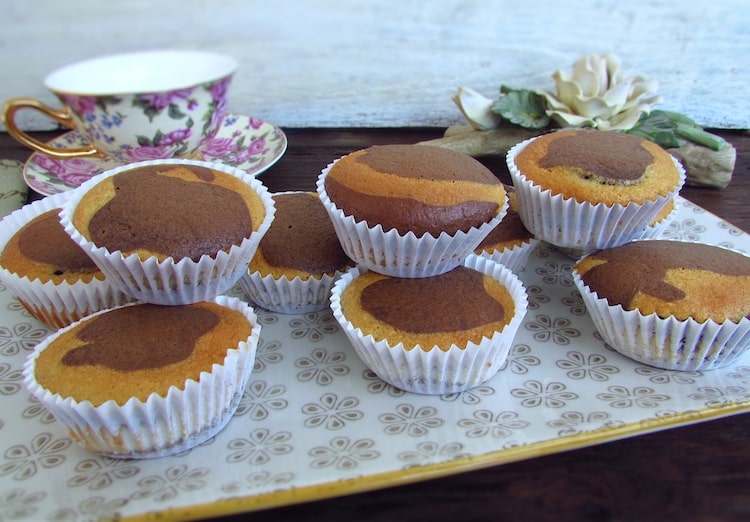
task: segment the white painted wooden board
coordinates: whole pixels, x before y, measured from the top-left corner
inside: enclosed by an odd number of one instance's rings
[[[663,108],[684,112],[706,127],[750,128],[750,5],[744,0],[575,0],[346,0],[137,0],[98,2],[90,0],[0,0],[0,100],[27,94],[56,105],[57,101],[41,85],[46,73],[67,63],[103,54],[158,48],[201,48],[234,55],[241,63],[231,89],[230,111],[259,117],[284,127],[319,127],[446,126],[464,121],[450,98],[459,85],[473,87],[488,96],[495,96],[500,85],[553,89],[551,74],[557,69],[569,69],[574,61],[585,54],[611,52],[619,55],[628,76],[638,74],[659,80]],[[21,124],[29,130],[53,128],[52,122],[25,114]]]

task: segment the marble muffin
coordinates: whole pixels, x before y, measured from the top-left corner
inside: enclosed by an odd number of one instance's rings
[[[225,426],[235,411],[251,373],[260,332],[254,312],[245,302],[221,295],[214,300],[186,305],[168,306],[134,303],[95,313],[54,333],[36,347],[24,365],[24,383],[66,428],[74,440],[92,452],[119,458],[144,458],[164,456],[187,450],[213,436]]]
[[[273,222],[261,241],[247,271],[240,282],[243,289],[256,305],[282,313],[298,313],[316,311],[327,308],[332,285],[337,278],[355,263],[347,257],[339,241],[329,216],[316,192],[293,191],[274,194],[273,198],[276,210]]]
[[[274,208],[272,198],[261,182],[239,169],[215,163],[186,160],[156,160],[123,166],[96,176],[79,187],[63,209],[61,219],[66,231],[97,263],[109,278],[139,300],[161,304],[182,304],[210,299],[224,292],[239,280],[273,218]]]
[[[0,265],[12,272],[33,279],[52,282],[58,284],[64,281],[70,283],[78,281],[88,282],[94,279],[104,279],[102,272],[90,257],[73,241],[60,224],[59,216],[60,208],[54,208],[36,216],[17,231],[5,245],[0,255]]]
[[[333,162],[319,176],[317,188],[323,202],[331,217],[343,247],[349,257],[375,271],[398,277],[422,277],[439,274],[457,266],[504,216],[508,204],[505,188],[498,178],[478,160],[455,151],[431,146],[396,144],[370,147],[353,152]]]
[[[518,211],[518,200],[512,187],[506,187],[509,200],[509,206],[505,215],[502,220],[480,243],[474,250],[475,254],[484,256],[502,264],[515,272],[520,272],[540,241],[525,227]]]
[[[741,355],[750,345],[750,257],[729,249],[701,243],[652,239],[635,241],[590,253],[573,266],[574,280],[602,337],[617,351],[638,361],[664,368],[696,371],[725,366]]]
[[[597,249],[615,246],[632,240],[652,223],[679,192],[685,180],[684,168],[667,151],[650,141],[616,131],[580,130],[561,130],[530,139],[512,148],[508,153],[507,162],[519,200],[520,213],[526,227],[537,237],[559,247],[576,250],[581,254]]]
[[[396,387],[417,393],[434,394],[454,393],[469,389],[489,379],[499,370],[507,355],[527,308],[527,297],[522,282],[506,267],[483,257],[470,254],[461,265],[445,273],[425,278],[398,278],[360,269],[348,272],[335,284],[331,299],[331,310],[357,353],[367,366],[382,379]]]
[[[8,215],[0,223],[0,277],[11,292],[35,318],[53,328],[63,327],[93,312],[125,303],[134,300],[110,282],[86,252],[70,238],[60,222],[59,213],[69,194],[62,193],[30,203]]]

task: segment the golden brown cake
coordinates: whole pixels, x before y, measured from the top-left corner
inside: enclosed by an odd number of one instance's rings
[[[675,199],[671,199],[655,217],[649,225],[652,227],[656,227],[661,224],[670,217],[670,216],[675,210],[677,206]]]
[[[709,319],[719,323],[728,320],[736,322],[750,315],[750,258],[737,252],[706,244],[661,240],[634,241],[621,246],[592,253],[577,263],[574,268],[588,287],[608,301],[610,305],[621,305],[628,310],[638,310],[644,314],[654,313],[664,318],[673,316],[681,320],[692,318],[699,322]]]
[[[190,160],[168,159],[149,161],[118,167],[96,176],[81,185],[62,208],[61,221],[66,232],[92,257],[108,279],[138,300],[155,304],[174,305],[210,300],[231,288],[243,275],[274,215],[273,200],[262,182],[240,169],[221,164]]]
[[[614,204],[624,205],[652,200],[657,196],[666,196],[681,184],[680,174],[668,152],[653,142],[620,132],[588,130],[564,130],[543,135],[529,143],[515,158],[516,165],[528,180],[553,194],[560,194],[567,198],[610,206]]]
[[[395,229],[402,235],[410,231],[419,236],[426,233],[436,236],[443,232],[453,234],[459,230],[466,231],[489,221],[502,210],[506,198],[503,186],[490,170],[474,158],[448,149],[419,145],[382,145],[360,150],[343,157],[331,168],[325,182],[325,189],[331,201],[346,214],[367,222],[369,226],[383,225],[384,230]]]
[[[286,192],[273,195],[276,212],[274,219],[268,231],[263,237],[247,271],[240,281],[243,290],[256,305],[266,309],[282,313],[303,313],[319,311],[328,308],[331,288],[337,277],[355,263],[346,256],[339,241],[330,218],[316,192]]]
[[[65,192],[35,201],[18,209],[0,221],[0,278],[11,292],[34,318],[53,328],[63,327],[93,312],[126,303],[133,299],[110,282],[81,247],[73,241],[63,228],[59,218],[60,210],[68,196]]]
[[[430,350],[434,346],[446,351],[452,344],[465,348],[469,342],[479,343],[483,337],[491,337],[495,332],[502,331],[515,314],[515,304],[507,288],[491,277],[475,270],[460,266],[447,273],[428,278],[393,278],[372,272],[368,272],[356,278],[341,295],[341,311],[354,326],[371,335],[377,340],[386,340],[393,345],[402,342],[408,350],[418,345],[424,350]],[[467,296],[464,300],[456,296]]]
[[[346,273],[335,283],[330,308],[358,355],[372,371],[385,381],[404,390],[428,394],[456,393],[473,387],[492,377],[504,362],[527,308],[526,292],[520,280],[507,268],[486,258],[470,255],[463,264],[446,273],[426,278],[394,278],[360,268]]]
[[[263,223],[266,214],[263,203],[257,193],[240,178],[206,166],[183,164],[156,163],[127,169],[105,179],[88,190],[76,205],[71,221],[82,236],[96,245],[112,252],[119,251],[126,255],[137,254],[143,259],[153,256],[160,260],[170,257],[176,260],[187,258],[197,261],[203,255],[214,256],[220,251],[227,251],[247,238]]]
[[[505,216],[499,225],[495,227],[475,249],[475,253],[479,254],[484,251],[490,252],[496,250],[503,250],[520,246],[529,242],[534,237],[524,225],[518,213],[518,203],[514,191],[509,187],[505,189],[508,192],[509,206]]]
[[[512,187],[506,187],[509,201],[509,207],[501,222],[481,241],[473,252],[478,255],[483,255],[506,266],[515,272],[521,270],[539,241],[526,228],[518,212],[518,203],[516,195]]]
[[[59,208],[55,208],[38,215],[15,233],[5,245],[0,254],[0,266],[21,277],[57,283],[64,281],[71,283],[77,281],[88,282],[95,278],[102,280],[104,276],[92,259],[70,237],[65,231],[59,221]]]
[[[259,330],[255,316],[249,306],[236,298],[220,297],[213,301],[177,306],[163,306],[148,304],[132,304],[94,314],[53,334],[30,355],[25,368],[25,379],[31,391],[68,427],[71,437],[92,451],[119,457],[146,457],[164,455],[189,448],[211,436],[224,426],[236,409],[253,365]]]
[[[362,149],[338,159],[322,170],[317,182],[317,191],[333,223],[340,242],[348,257],[366,268],[389,276],[411,278],[436,276],[457,267],[504,216],[508,205],[506,192],[502,183],[477,160],[461,153],[437,147],[421,145],[384,145]]]
[[[529,139],[513,147],[507,154],[507,163],[519,201],[519,212],[525,225],[537,238],[549,242],[576,258],[594,250],[616,246],[640,237],[655,223],[677,195],[685,180],[685,170],[668,152],[652,142],[616,131],[584,130],[560,130]]]
[[[750,257],[734,251],[704,244],[669,240],[640,240],[589,254],[573,266],[573,278],[594,323],[605,342],[622,354],[637,361],[664,369],[687,371],[708,370],[728,365],[750,348]]]
[[[284,277],[291,280],[297,277],[304,280],[313,277],[320,278],[325,274],[332,275],[353,264],[343,251],[330,219],[323,206],[316,192],[290,192],[273,195],[276,211],[274,219],[268,231],[262,239],[250,265],[250,272],[256,272],[262,276],[270,275],[276,279]]]
[[[210,302],[202,302],[190,305],[166,306],[145,304],[122,307],[82,322],[58,336],[39,356],[36,363],[35,377],[41,386],[64,397],[70,397],[79,402],[89,401],[96,407],[111,399],[122,406],[133,397],[145,401],[152,392],[165,397],[171,385],[183,389],[188,379],[198,380],[202,371],[210,372],[212,364],[222,364],[229,348],[234,348],[249,337],[252,326],[243,314]]]

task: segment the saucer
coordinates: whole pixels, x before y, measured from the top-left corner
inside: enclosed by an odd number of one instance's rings
[[[287,149],[287,138],[281,129],[269,123],[257,118],[232,114],[226,114],[216,134],[204,142],[190,158],[206,161],[213,161],[242,169],[253,175],[259,175],[279,160]],[[93,176],[120,165],[119,161],[112,158],[81,158],[57,159],[39,152],[34,152],[24,166],[23,177],[28,187],[43,195],[50,195],[74,189]],[[86,144],[82,135],[76,131],[70,131],[52,140],[50,144],[59,147],[79,147]]]

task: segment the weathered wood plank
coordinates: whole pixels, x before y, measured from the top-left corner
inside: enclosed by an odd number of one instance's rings
[[[283,2],[236,0],[209,2],[204,0],[107,2],[39,0],[24,2],[5,2],[0,13],[0,100],[26,94],[56,103],[40,84],[45,74],[58,66],[100,54],[155,48],[203,48],[231,54],[242,62],[232,87],[231,111],[257,116],[286,127],[448,126],[463,121],[449,97],[462,84],[494,97],[500,84],[553,89],[549,75],[556,69],[567,69],[581,55],[611,51],[620,56],[628,75],[638,74],[659,80],[665,108],[689,114],[706,127],[750,128],[749,91],[750,11],[743,0],[700,2],[677,0],[582,0],[567,2],[556,0],[440,0],[432,2],[349,0],[287,0]],[[23,126],[32,129],[50,128],[50,122],[24,114]]]

